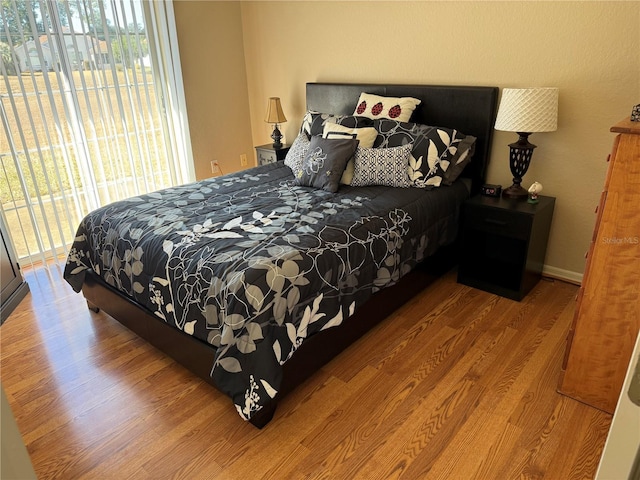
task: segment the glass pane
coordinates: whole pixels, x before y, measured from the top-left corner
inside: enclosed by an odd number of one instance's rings
[[[152,69],[141,1],[106,2],[93,0],[40,1],[8,0],[2,2],[2,23],[7,26],[0,33],[1,64],[0,101],[4,134],[0,136],[0,201],[11,231],[18,256],[24,258],[36,255],[61,255],[72,242],[76,227],[86,213],[104,204],[176,184],[173,150],[165,134],[168,128],[157,77]]]

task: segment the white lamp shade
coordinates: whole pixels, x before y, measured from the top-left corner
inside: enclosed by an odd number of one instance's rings
[[[558,99],[558,88],[505,88],[503,90],[495,125],[496,130],[515,132],[544,132],[555,131],[557,127]]]
[[[283,123],[287,121],[281,106],[280,99],[279,97],[271,97],[269,99],[267,111],[265,118],[265,122],[270,123]]]

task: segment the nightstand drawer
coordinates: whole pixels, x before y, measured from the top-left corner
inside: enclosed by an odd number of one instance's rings
[[[257,146],[256,149],[257,165],[264,165],[284,160],[288,151],[289,151],[290,145],[283,145],[282,148],[275,149],[272,144],[267,144],[265,145]]]
[[[270,151],[260,149],[258,150],[257,151],[258,159],[258,163],[259,165],[263,165],[271,163],[275,163],[277,160],[276,152],[272,150]]]
[[[465,209],[465,228],[474,230],[478,230],[489,233],[527,240],[529,237],[532,221],[532,217],[525,214],[515,214],[511,211],[488,209],[481,210],[470,206]]]

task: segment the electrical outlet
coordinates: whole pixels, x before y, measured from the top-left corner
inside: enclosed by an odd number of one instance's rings
[[[211,163],[211,172],[214,174],[220,174],[221,172],[219,164],[217,160],[212,160]]]
[[[240,160],[241,166],[247,166],[248,164],[247,159],[247,155],[245,154],[241,154],[240,156]]]

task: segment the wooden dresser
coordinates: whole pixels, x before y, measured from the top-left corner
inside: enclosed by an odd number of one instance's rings
[[[601,195],[593,237],[588,254],[582,286],[578,293],[575,316],[568,338],[559,389],[561,393],[609,413],[614,412],[640,326],[640,122],[632,122],[628,118],[611,127],[611,131],[617,133],[609,159],[609,165],[603,191]]]

